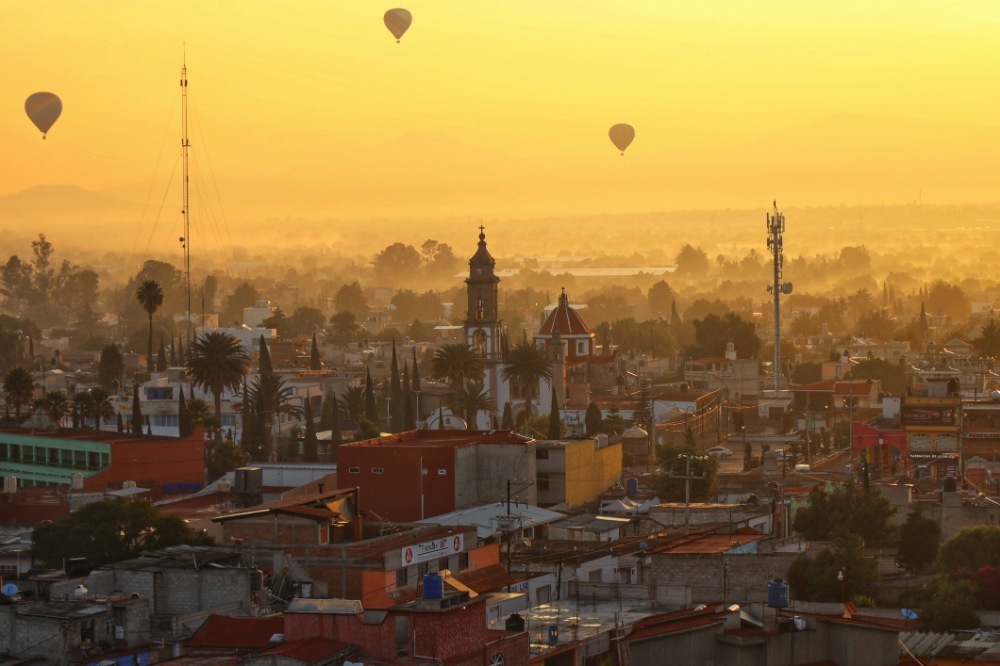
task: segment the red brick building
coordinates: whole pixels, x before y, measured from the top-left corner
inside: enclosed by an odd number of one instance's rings
[[[337,482],[340,488],[360,487],[360,510],[381,519],[399,522],[419,521],[424,518],[451,512],[459,508],[494,502],[507,497],[511,481],[536,479],[535,440],[508,431],[416,430],[343,445],[338,450],[338,469]],[[533,485],[514,483],[513,490],[522,500],[534,505],[537,493]]]
[[[351,488],[283,499],[214,518],[222,527],[223,541],[252,554],[266,569],[272,561],[271,585],[278,595],[308,585],[312,596],[359,600],[367,608],[388,608],[420,597],[424,577],[427,573],[448,571],[454,579],[478,592],[513,582],[499,563],[499,544],[478,545],[475,526],[401,525],[366,519],[357,513],[358,488]]]
[[[417,660],[456,666],[526,666],[529,662],[529,637],[526,631],[500,631],[487,629],[485,597],[469,598],[468,593],[444,594],[442,599],[419,599],[386,612],[369,613],[359,602],[327,599],[294,599],[285,611],[284,641],[289,644],[318,637],[354,644],[362,657],[352,657],[354,661],[386,663],[412,663]]]

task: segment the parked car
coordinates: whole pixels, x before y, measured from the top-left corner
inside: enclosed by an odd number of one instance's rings
[[[733,453],[731,449],[721,446],[716,446],[708,449],[707,454],[711,456],[720,458],[732,456]]]
[[[794,472],[811,472],[811,467],[809,463],[797,463],[794,468]]]

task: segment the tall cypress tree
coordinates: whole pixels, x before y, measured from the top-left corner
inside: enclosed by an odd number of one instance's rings
[[[413,347],[413,363],[414,367],[412,385],[412,391],[421,391],[421,386],[419,372],[419,367],[417,362],[416,347]]]
[[[408,363],[404,361],[402,375],[403,373],[403,394],[404,398],[403,421],[403,430],[410,430],[415,429],[416,425],[416,421],[414,405],[414,398],[411,387],[408,370]]]
[[[184,438],[191,434],[192,428],[190,413],[187,407],[182,386],[179,391],[178,404],[178,417],[179,437]]]
[[[133,390],[132,419],[132,434],[138,436],[142,434],[142,423],[143,419],[139,395],[140,388],[138,384],[135,384]]]
[[[512,430],[514,426],[512,411],[512,407],[510,402],[506,402],[504,406],[500,426],[503,429],[508,430]]]
[[[303,413],[303,417],[305,424],[305,432],[303,438],[303,458],[305,462],[318,462],[318,442],[311,404],[310,398],[307,392]]]
[[[602,431],[602,414],[600,409],[595,402],[590,402],[585,414],[585,432],[588,437],[592,437],[598,434]]]
[[[169,362],[171,367],[178,367],[178,360],[174,337],[172,335],[171,340],[171,345],[169,355]]]
[[[124,433],[124,426],[122,416],[120,412],[117,415],[117,432],[120,434]]]
[[[322,364],[315,331],[313,331],[311,352],[310,357],[310,370],[314,371],[318,371],[322,369]]]
[[[390,428],[391,432],[397,433],[402,430],[402,422],[403,404],[399,368],[397,359],[395,339],[392,340],[392,352],[389,399],[391,403],[390,410]]]
[[[167,368],[167,362],[165,348],[162,338],[160,340],[159,350],[157,356],[157,372],[165,372]]]
[[[332,385],[325,392],[322,406],[320,419],[318,427],[320,431],[332,430],[332,415],[331,410],[334,409],[335,394]]]
[[[372,423],[377,423],[377,414],[373,383],[370,371],[370,368],[366,368],[366,378],[364,394],[365,400],[365,418]]]
[[[331,461],[336,461],[338,449],[342,442],[339,420],[339,408],[335,394],[333,394],[331,400],[331,437],[329,445],[328,455]]]
[[[264,375],[269,375],[273,374],[272,364],[265,337],[261,336],[260,340],[259,357],[259,374]]]
[[[548,432],[548,439],[556,440],[561,438],[561,422],[558,401],[554,385],[551,392],[551,401],[549,417]]]

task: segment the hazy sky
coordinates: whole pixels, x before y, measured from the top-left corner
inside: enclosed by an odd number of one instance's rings
[[[190,86],[192,161],[195,177],[233,211],[270,210],[337,217],[487,217],[733,207],[766,208],[774,196],[787,205],[923,202],[996,201],[1000,156],[1000,2],[992,0],[680,1],[433,0],[406,2],[414,23],[398,45],[383,25],[382,14],[393,6],[358,0],[237,1],[63,0],[57,3],[3,2],[0,50],[5,69],[0,124],[4,164],[0,196],[42,184],[69,183],[134,199],[165,197],[160,184],[179,178],[180,69],[185,48]],[[23,111],[24,99],[38,90],[60,95],[65,111],[44,142]],[[606,131],[619,122],[632,123],[638,136],[623,158],[611,144]]]

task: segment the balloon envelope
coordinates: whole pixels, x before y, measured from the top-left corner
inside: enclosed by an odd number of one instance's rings
[[[398,41],[408,29],[412,21],[412,15],[408,10],[400,8],[388,10],[384,16],[384,23],[388,29]]]
[[[46,92],[37,92],[28,97],[25,103],[25,111],[33,123],[45,135],[59,117],[62,110],[61,100],[55,94]]]
[[[631,144],[635,136],[635,130],[630,124],[616,124],[609,129],[609,136],[612,142],[623,154],[625,149]]]

